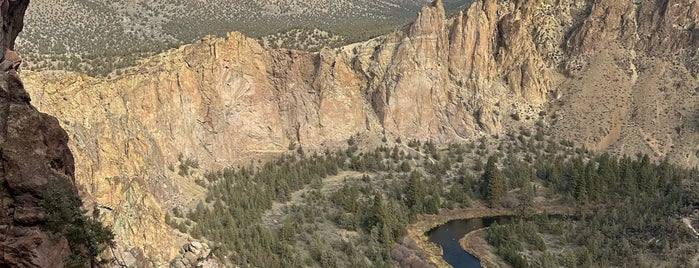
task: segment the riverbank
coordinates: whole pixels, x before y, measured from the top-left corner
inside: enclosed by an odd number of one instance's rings
[[[488,227],[486,227],[466,234],[459,242],[461,247],[479,260],[482,268],[509,268],[513,266],[504,261],[501,257],[496,254],[496,249],[489,244],[486,239]]]
[[[419,215],[417,223],[407,226],[407,234],[427,256],[427,260],[432,263],[441,268],[452,267],[442,259],[443,252],[439,246],[429,241],[425,233],[436,227],[446,223],[452,220],[514,215],[518,212],[514,209],[496,208],[489,208],[482,205],[475,205],[477,206],[467,208],[451,210],[444,210],[436,215]],[[537,207],[533,214],[549,213],[550,214],[572,214],[574,209],[563,205],[546,204]],[[470,246],[464,247],[464,243],[460,243],[466,250],[480,260],[488,258],[488,256],[482,245],[489,246],[485,240],[481,238],[482,240],[481,246],[473,247]],[[492,249],[486,250],[492,253]],[[501,266],[491,266],[495,268]],[[472,249],[468,251],[467,247]]]

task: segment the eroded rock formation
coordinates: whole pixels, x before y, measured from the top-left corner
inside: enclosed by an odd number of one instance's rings
[[[3,0],[0,4],[0,16],[2,19],[2,30],[0,30],[0,49],[3,53],[3,55],[0,59],[0,71],[18,70],[22,60],[16,52],[14,51],[15,41],[18,35],[22,31],[24,24],[24,18],[25,12],[29,4],[30,0]]]
[[[13,74],[0,74],[0,196],[2,203],[0,203],[0,264],[12,267],[54,267],[63,263],[63,258],[71,254],[66,239],[61,237],[50,239],[48,235],[42,228],[44,213],[42,204],[48,185],[73,185],[74,169],[73,157],[68,147],[68,136],[55,118],[39,112],[28,103],[27,94],[18,78]],[[73,186],[73,192],[78,190]]]
[[[699,2],[688,0],[663,0],[659,1],[592,1],[586,4],[577,28],[573,28],[565,45],[567,56],[564,72],[572,76],[557,85],[564,96],[559,103],[552,104],[553,110],[560,114],[553,129],[560,137],[576,141],[594,150],[609,150],[625,154],[645,153],[657,159],[667,158],[676,163],[693,167],[699,164],[697,147],[699,136],[694,119],[699,106],[697,95],[699,87],[697,61],[699,53],[699,27]]]
[[[100,79],[59,72],[28,73],[27,82],[40,109],[63,119],[62,123],[72,137],[70,145],[77,157],[77,178],[97,204],[110,208],[105,214],[123,251],[139,252],[163,264],[173,258],[181,244],[163,220],[164,211],[197,198],[201,192],[165,167],[175,164],[180,154],[198,160],[202,167],[213,169],[241,161],[250,161],[250,155],[287,152],[291,143],[309,150],[342,145],[349,138],[359,134],[369,140],[419,139],[447,143],[500,134],[541,121],[557,136],[575,141],[592,149],[631,153],[660,153],[678,163],[696,166],[699,137],[694,119],[698,107],[697,10],[699,2],[693,0],[621,1],[589,0],[504,1],[480,0],[453,18],[447,18],[440,0],[420,11],[415,22],[398,31],[365,42],[315,53],[287,50],[264,50],[256,41],[234,32],[223,38],[208,38],[148,59],[116,78]]]
[[[46,228],[48,215],[59,212],[46,209],[48,200],[63,200],[71,197],[56,196],[56,193],[66,193],[72,196],[77,196],[74,173],[74,158],[68,146],[68,135],[61,127],[56,118],[40,112],[30,104],[31,99],[17,73],[18,64],[22,61],[13,50],[15,40],[22,27],[24,12],[28,4],[29,0],[5,0],[0,3],[0,15],[3,25],[0,35],[0,51],[5,51],[0,70],[0,267],[63,267],[68,259],[82,252],[72,252],[79,249],[80,245],[70,245],[64,234],[54,233]]]

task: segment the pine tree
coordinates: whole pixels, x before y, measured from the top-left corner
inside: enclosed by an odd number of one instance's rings
[[[424,210],[424,198],[426,194],[426,190],[422,182],[420,173],[413,171],[410,175],[406,191],[407,195],[407,205],[410,209],[412,214],[421,214]]]
[[[284,221],[282,227],[279,232],[279,236],[280,240],[286,242],[290,244],[292,244],[295,239],[297,231],[297,227],[296,225],[290,217],[287,217]]]
[[[434,195],[428,199],[427,200],[425,207],[425,213],[431,214],[435,214],[435,215],[439,213],[439,209],[441,205],[440,199],[438,195]]]
[[[532,185],[527,184],[520,189],[518,196],[519,203],[518,209],[518,213],[522,216],[527,216],[531,214],[534,210],[534,190]]]
[[[504,191],[504,179],[502,174],[496,165],[497,163],[497,159],[494,155],[489,157],[486,165],[485,170],[481,178],[482,187],[481,191],[487,202],[490,207],[495,207],[499,202],[503,195]]]
[[[385,204],[384,203],[381,194],[376,194],[373,199],[371,208],[369,212],[367,223],[367,230],[371,230],[375,228],[378,230],[378,238],[381,243],[390,243],[392,239],[391,231],[389,227]]]

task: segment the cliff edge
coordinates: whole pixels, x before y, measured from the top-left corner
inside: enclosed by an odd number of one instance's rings
[[[21,30],[24,12],[29,2],[28,0],[5,0],[0,3],[0,14],[3,24],[0,40],[0,47],[5,53],[0,59],[0,126],[0,267],[55,267],[74,266],[90,262],[100,249],[100,244],[111,239],[111,233],[95,221],[84,217],[75,181],[74,158],[68,146],[68,134],[61,127],[56,118],[40,112],[30,104],[31,99],[17,73],[19,55],[13,51],[14,41]]]
[[[64,258],[72,254],[66,238],[60,237],[56,240],[43,228],[45,221],[44,201],[47,197],[47,188],[53,185],[57,187],[69,187],[69,191],[77,192],[74,183],[74,168],[73,157],[68,147],[68,136],[54,117],[39,112],[29,104],[27,94],[18,78],[13,74],[0,74],[0,197],[2,201],[0,205],[0,266],[17,267],[47,267],[62,263]]]

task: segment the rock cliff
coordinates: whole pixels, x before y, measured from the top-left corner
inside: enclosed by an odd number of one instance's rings
[[[175,165],[182,156],[198,160],[203,170],[251,160],[253,155],[282,153],[294,144],[308,150],[337,146],[357,134],[369,140],[429,139],[442,143],[470,140],[486,135],[497,135],[540,121],[556,135],[596,150],[611,150],[624,153],[644,152],[688,165],[696,165],[699,140],[697,117],[699,89],[697,55],[699,2],[693,0],[621,1],[585,0],[506,1],[480,0],[452,18],[447,18],[440,0],[421,10],[415,22],[395,32],[360,43],[316,53],[290,50],[264,50],[256,41],[234,32],[223,38],[208,38],[148,59],[115,78],[99,79],[63,72],[26,73],[25,79],[40,110],[62,118],[62,126],[70,133],[79,182],[86,190],[83,194],[105,208],[105,220],[115,227],[118,242],[124,251],[136,250],[161,265],[173,258],[182,242],[164,223],[164,211],[197,198],[202,189],[165,167]]]
[[[699,105],[699,91],[697,60],[699,56],[699,27],[699,3],[695,1],[669,0],[665,1],[594,1],[587,6],[579,27],[573,29],[565,45],[568,59],[563,70],[571,76],[557,85],[564,96],[560,102],[552,103],[551,109],[560,114],[552,128],[561,137],[577,141],[594,150],[609,150],[624,154],[646,153],[657,159],[667,158],[676,163],[689,166],[697,166],[699,153],[699,134],[697,130],[697,113]]]
[[[39,112],[29,104],[29,98],[16,74],[0,74],[0,196],[2,203],[0,203],[0,266],[17,267],[47,267],[62,264],[64,258],[72,253],[65,238],[51,239],[42,227],[44,220],[44,212],[43,201],[46,197],[46,188],[50,185],[68,185],[70,191],[78,191],[73,184],[74,166],[73,157],[68,147],[68,136],[54,117]]]
[[[63,187],[62,192],[77,193],[74,183],[74,160],[68,145],[68,135],[60,126],[56,118],[40,112],[30,104],[30,98],[15,70],[2,69],[0,73],[0,267],[62,267],[65,258],[73,254],[68,242],[64,236],[51,234],[44,228],[46,212],[43,201],[48,198],[47,187]],[[23,15],[29,1],[6,1],[0,1],[0,20],[4,26],[0,32],[0,50],[13,49],[15,39],[22,28]]]

